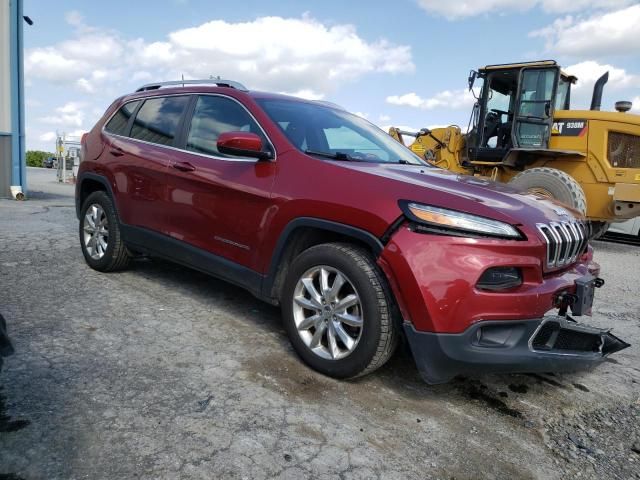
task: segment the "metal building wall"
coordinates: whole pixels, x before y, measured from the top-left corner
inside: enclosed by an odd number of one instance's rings
[[[22,7],[22,0],[0,0],[0,197],[10,197],[10,186],[20,187],[26,193],[26,174],[24,132],[24,109],[23,64],[22,53],[23,45],[22,32],[23,28]]]

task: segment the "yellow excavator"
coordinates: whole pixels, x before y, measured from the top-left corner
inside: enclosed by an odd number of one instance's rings
[[[458,173],[486,177],[502,182],[507,182],[518,188],[554,198],[582,212],[591,220],[595,237],[603,233],[610,223],[640,216],[640,116],[629,113],[631,102],[623,101],[615,103],[616,112],[600,111],[603,89],[608,79],[608,72],[597,80],[594,87],[590,110],[570,110],[571,87],[578,79],[562,71],[560,66],[553,60],[484,66],[470,72],[468,81],[470,90],[476,95],[475,82],[482,79],[467,133],[454,125],[445,128],[423,129],[418,132],[407,132],[391,126],[389,134],[403,144],[405,135],[415,137],[409,148],[432,164]]]

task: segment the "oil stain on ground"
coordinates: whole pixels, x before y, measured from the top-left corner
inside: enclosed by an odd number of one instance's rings
[[[531,373],[529,374],[525,374],[528,376],[534,378],[540,382],[543,382],[548,384],[562,389],[566,389],[568,387],[567,386],[555,380],[539,374]]]
[[[467,381],[459,384],[458,388],[463,395],[474,400],[482,401],[491,409],[501,414],[515,418],[523,418],[523,414],[519,411],[510,407],[502,400],[491,394],[486,386],[480,383],[471,383]]]

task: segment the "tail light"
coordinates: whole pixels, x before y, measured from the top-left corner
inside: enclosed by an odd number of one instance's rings
[[[80,142],[81,145],[79,157],[79,161],[82,162],[86,152],[86,141],[88,134],[86,132],[82,134]]]

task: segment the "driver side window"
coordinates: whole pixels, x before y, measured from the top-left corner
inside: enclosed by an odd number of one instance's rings
[[[228,98],[217,96],[199,96],[191,122],[187,139],[186,149],[194,152],[226,158],[238,158],[231,155],[220,153],[217,148],[217,141],[220,134],[233,131],[242,131],[255,133],[262,138],[263,148],[268,148],[268,143],[262,131],[247,111],[235,101]]]

